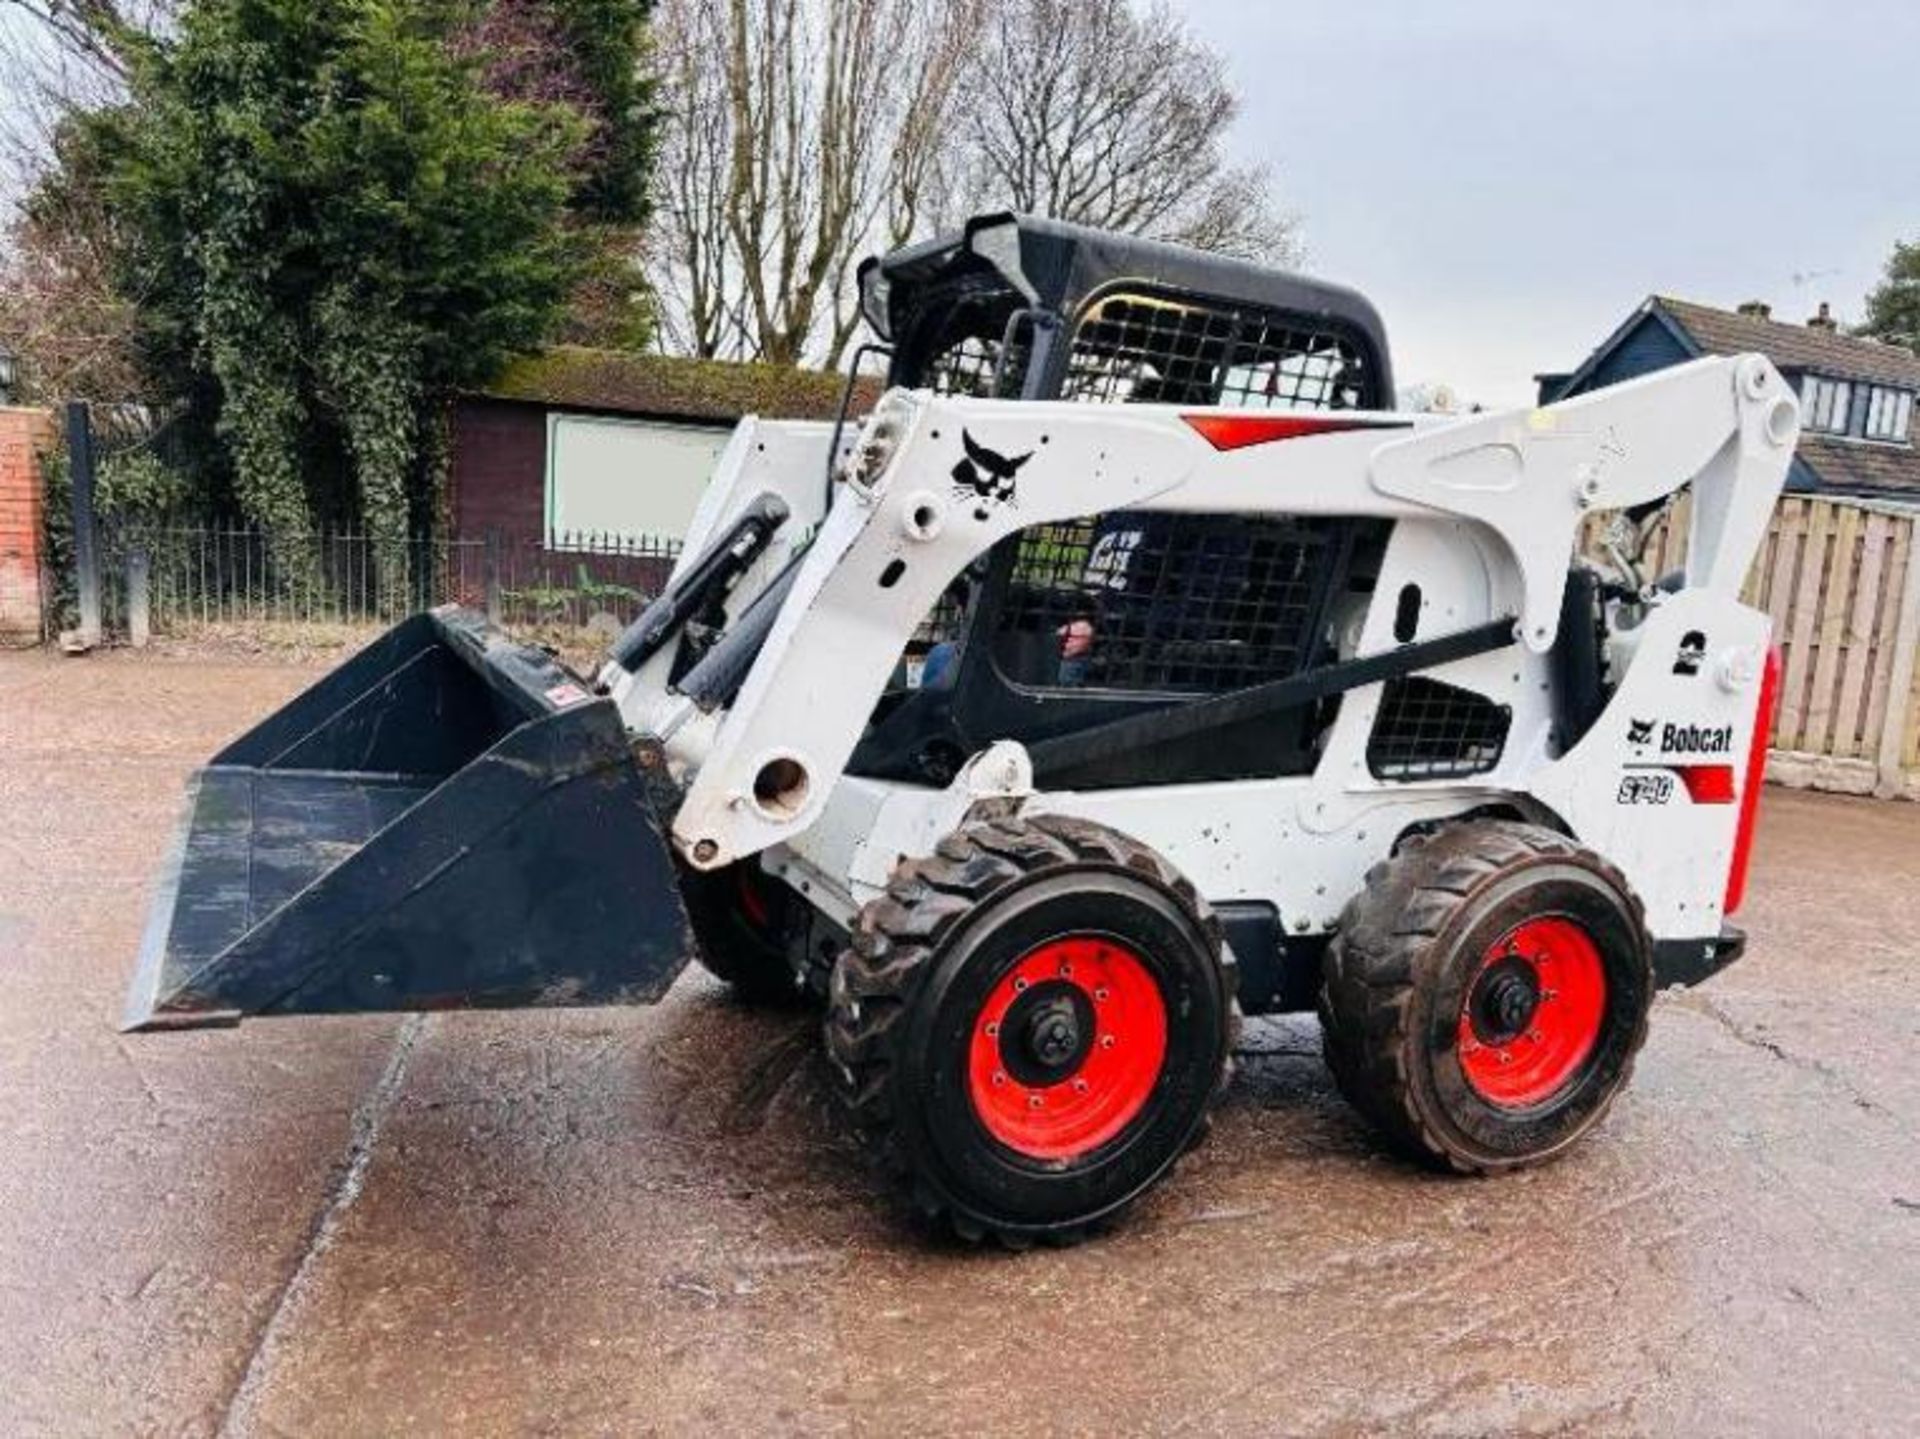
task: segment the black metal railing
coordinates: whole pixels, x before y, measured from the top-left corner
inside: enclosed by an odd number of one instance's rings
[[[390,624],[416,611],[452,601],[483,610],[497,623],[516,628],[577,630],[612,638],[664,587],[681,544],[674,537],[593,533],[532,537],[500,535],[388,540],[354,528],[321,527],[295,534],[239,524],[159,522],[105,518],[98,525],[102,628],[107,639],[191,633],[196,628],[286,623],[328,625]]]

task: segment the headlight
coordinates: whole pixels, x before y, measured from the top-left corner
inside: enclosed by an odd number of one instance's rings
[[[868,420],[842,474],[852,483],[866,489],[872,488],[890,465],[900,442],[909,431],[919,408],[906,391],[888,391]]]

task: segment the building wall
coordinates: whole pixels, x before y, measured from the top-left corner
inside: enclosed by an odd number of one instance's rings
[[[1648,314],[1628,334],[1573,391],[1566,386],[1567,377],[1559,377],[1556,383],[1542,388],[1541,403],[1550,403],[1576,393],[1583,393],[1607,387],[1638,376],[1685,362],[1692,356],[1659,319]]]
[[[43,489],[38,456],[54,442],[56,431],[52,415],[45,411],[0,407],[0,642],[37,642],[42,638],[41,567],[43,542]]]
[[[453,532],[458,537],[476,538],[495,531],[508,540],[536,541],[544,536],[547,411],[541,405],[470,398],[456,402],[452,417],[449,495]]]

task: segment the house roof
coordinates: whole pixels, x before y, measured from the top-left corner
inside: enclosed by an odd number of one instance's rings
[[[1908,499],[1920,498],[1920,449],[1907,445],[1877,443],[1803,433],[1798,444],[1798,455],[1828,487]]]
[[[731,424],[750,413],[766,418],[832,420],[838,416],[845,377],[833,373],[764,364],[745,364],[562,345],[511,363],[489,384],[473,392],[482,397],[544,405],[548,407]],[[857,414],[870,407],[878,392],[877,382],[863,381],[857,386],[853,409]]]
[[[1920,390],[1920,356],[1905,348],[1800,325],[1735,313],[1670,297],[1656,296],[1647,305],[1683,330],[1703,354],[1764,353],[1780,369]],[[1803,432],[1797,454],[1826,487],[1907,497],[1920,495],[1920,451],[1911,444],[1886,444]]]
[[[1667,296],[1654,296],[1647,304],[1663,312],[1691,336],[1703,353],[1714,354],[1764,353],[1781,370],[1815,372],[1837,378],[1874,381],[1920,391],[1920,355],[1906,348],[1808,326],[1749,316]]]

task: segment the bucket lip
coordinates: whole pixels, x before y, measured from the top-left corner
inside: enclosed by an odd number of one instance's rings
[[[160,991],[165,969],[172,923],[184,871],[191,832],[205,775],[212,769],[238,769],[244,766],[207,766],[193,771],[185,787],[185,797],[172,842],[150,902],[134,977],[119,1027],[121,1034],[185,1024],[195,1027],[238,1024],[241,1017],[239,1010],[207,1010],[186,1012],[173,1016],[159,1011]]]

